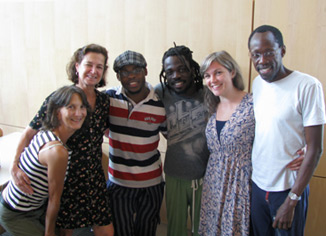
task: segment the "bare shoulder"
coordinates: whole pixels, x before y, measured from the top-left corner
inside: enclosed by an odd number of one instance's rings
[[[68,157],[68,151],[66,148],[61,142],[57,141],[52,141],[50,142],[49,142],[42,147],[39,154],[39,159],[40,163],[47,166],[51,163],[66,161],[67,161]]]

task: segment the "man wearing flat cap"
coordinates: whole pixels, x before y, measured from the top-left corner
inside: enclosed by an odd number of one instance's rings
[[[162,176],[162,165],[159,151],[157,150],[159,141],[159,132],[166,133],[166,118],[164,106],[155,93],[151,85],[147,83],[145,77],[147,74],[146,61],[142,54],[128,50],[120,55],[115,59],[113,68],[121,84],[118,88],[110,89],[106,91],[110,98],[110,126],[108,135],[109,141],[109,164],[108,171],[109,179],[107,185],[113,213],[115,233],[115,236],[155,236],[157,227],[164,189],[164,184]]]

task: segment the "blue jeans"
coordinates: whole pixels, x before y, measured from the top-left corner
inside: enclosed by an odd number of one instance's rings
[[[292,226],[289,230],[274,229],[272,226],[274,218],[278,209],[283,203],[288,195],[290,189],[285,191],[279,192],[267,192],[261,189],[253,182],[252,185],[251,212],[251,218],[254,236],[304,236],[304,229],[307,215],[308,203],[309,187],[308,185],[301,196],[301,200],[297,204],[295,210]]]

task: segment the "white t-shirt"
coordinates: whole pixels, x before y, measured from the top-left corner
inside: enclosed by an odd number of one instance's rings
[[[252,157],[253,170],[252,179],[260,188],[266,191],[283,191],[293,187],[297,175],[297,171],[292,171],[285,166],[297,157],[296,151],[305,146],[304,127],[324,124],[326,122],[324,97],[321,83],[315,78],[309,75],[295,71],[286,77],[278,81],[270,83],[266,82],[258,75],[253,83],[253,91],[254,109],[256,122],[255,135]]]

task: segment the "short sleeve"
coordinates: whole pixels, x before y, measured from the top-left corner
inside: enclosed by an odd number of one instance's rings
[[[48,103],[53,93],[47,97],[41,106],[39,110],[32,120],[29,125],[32,129],[37,130],[39,130],[42,126],[42,121],[45,119],[47,110]]]
[[[325,109],[324,96],[322,86],[319,82],[316,82],[306,87],[304,92],[303,95],[302,103],[303,123],[304,127],[324,124],[326,120],[325,115]]]

